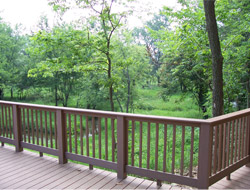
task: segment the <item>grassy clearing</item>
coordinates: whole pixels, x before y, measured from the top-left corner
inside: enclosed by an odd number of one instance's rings
[[[176,94],[170,97],[168,101],[163,101],[161,97],[159,96],[159,92],[160,88],[159,87],[155,87],[151,89],[139,89],[139,95],[140,99],[136,102],[137,106],[137,109],[135,109],[135,113],[137,113],[149,115],[153,115],[166,116],[174,117],[195,118],[202,118],[202,113],[200,112],[198,107],[195,101],[190,94],[183,96],[180,94]]]

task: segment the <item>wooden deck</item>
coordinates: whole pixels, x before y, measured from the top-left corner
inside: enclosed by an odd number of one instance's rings
[[[117,179],[117,174],[112,172],[106,171],[99,169],[89,170],[88,166],[84,166],[79,164],[71,163],[63,165],[58,165],[58,159],[46,156],[40,158],[37,153],[24,150],[22,153],[15,153],[14,148],[9,146],[5,146],[0,148],[0,189],[157,189],[156,182],[130,176],[126,179],[122,181]],[[250,168],[243,167],[231,175],[232,179],[229,181],[225,179],[222,180],[210,187],[210,189],[250,189]],[[174,184],[163,184],[162,189],[190,189],[187,187],[181,186]]]

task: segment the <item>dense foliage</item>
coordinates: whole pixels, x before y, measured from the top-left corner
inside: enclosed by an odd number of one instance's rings
[[[59,23],[51,29],[48,25],[48,19],[43,16],[38,24],[39,31],[28,35],[22,35],[21,26],[11,28],[9,24],[0,18],[0,99],[9,99],[18,98],[24,100],[28,98],[38,98],[43,99],[45,104],[52,102],[56,105],[69,106],[69,100],[74,101],[74,106],[91,109],[98,109],[127,112],[132,112],[139,107],[155,107],[145,102],[141,102],[137,92],[141,89],[145,89],[158,85],[159,95],[164,101],[168,101],[169,97],[177,93],[188,97],[191,93],[205,119],[211,115],[212,101],[212,62],[207,33],[204,9],[202,1],[195,0],[179,1],[181,9],[175,10],[165,7],[141,28],[128,29],[125,18],[133,12],[133,8],[129,7],[131,1],[127,0],[122,1],[108,0],[101,1],[97,0],[87,0],[75,1],[75,5],[70,4],[65,0],[49,0],[50,4],[60,17],[74,6],[83,11],[88,11],[89,15],[71,24]],[[224,60],[223,71],[224,109],[226,113],[250,107],[250,6],[248,0],[217,0],[215,5],[217,21]],[[116,11],[117,7],[124,11]]]

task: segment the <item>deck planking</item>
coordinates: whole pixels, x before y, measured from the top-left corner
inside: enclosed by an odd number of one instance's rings
[[[123,180],[119,180],[116,173],[95,168],[90,171],[88,166],[74,163],[70,163],[59,166],[57,158],[47,156],[39,157],[39,153],[25,150],[19,153],[14,152],[14,147],[5,145],[4,147],[0,147],[0,189],[195,189],[192,188],[175,184],[167,184],[163,183],[162,187],[157,187],[156,182],[140,178],[129,176]],[[210,187],[210,189],[250,189],[250,183],[249,179],[250,175],[250,168],[246,167],[243,167],[231,174],[231,180],[222,179]]]

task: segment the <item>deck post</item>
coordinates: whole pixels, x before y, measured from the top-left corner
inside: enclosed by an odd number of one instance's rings
[[[248,141],[248,143],[247,148],[248,146],[247,154],[250,155],[250,116],[248,116],[247,119],[247,127],[248,131],[247,129],[248,133],[247,135]],[[249,167],[250,167],[250,157],[249,159],[249,163],[248,163],[244,166]]]
[[[59,160],[59,164],[63,164],[67,163],[67,160],[65,154],[67,150],[67,141],[66,130],[65,119],[63,115],[63,111],[62,110],[58,110],[56,111],[57,127],[58,140]]]
[[[124,117],[122,116],[118,116],[117,119],[117,178],[120,179],[125,179],[127,176],[126,170],[126,166],[128,162],[128,128],[127,123]]]
[[[212,153],[212,131],[213,133],[212,127],[208,124],[204,123],[206,124],[201,124],[200,130],[199,145],[199,152],[198,171],[198,188],[201,189],[208,189],[209,185],[209,177],[211,173],[211,169]]]
[[[13,110],[13,127],[14,139],[14,143],[16,152],[20,152],[23,151],[23,147],[21,146],[22,136],[21,127],[21,123],[20,118],[21,120],[21,114],[20,110],[17,105],[14,105],[12,106]]]

